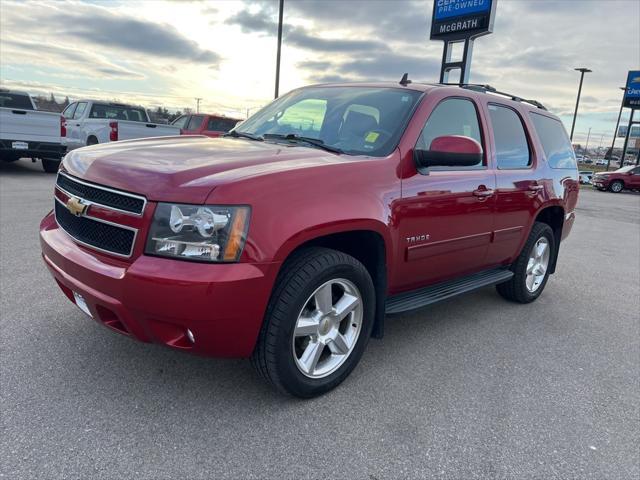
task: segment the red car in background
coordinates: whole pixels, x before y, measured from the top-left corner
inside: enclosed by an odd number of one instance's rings
[[[619,193],[626,189],[631,190],[640,189],[640,166],[626,166],[612,172],[603,172],[595,174],[592,182],[595,188],[602,191],[607,189],[615,193]]]
[[[218,137],[230,131],[240,120],[228,117],[218,115],[200,114],[191,114],[181,116],[171,123],[181,129],[181,135],[204,135],[210,137]]]

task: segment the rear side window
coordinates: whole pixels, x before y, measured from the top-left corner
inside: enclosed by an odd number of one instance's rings
[[[573,169],[577,168],[576,160],[574,152],[567,134],[561,122],[558,120],[532,112],[531,117],[533,124],[542,144],[548,164],[551,168],[562,169],[568,168]]]
[[[489,104],[489,111],[494,134],[497,162],[498,169],[513,169],[526,168],[531,165],[531,158],[529,146],[522,121],[520,117],[515,111],[510,108],[494,104]]]
[[[207,131],[215,131],[228,132],[234,127],[237,122],[237,120],[221,118],[217,118],[213,117],[208,120]]]
[[[457,135],[471,138],[483,145],[481,135],[477,112],[473,103],[469,100],[458,98],[449,98],[438,104],[429,117],[415,147],[422,150],[429,150],[432,142],[436,138],[443,136]],[[479,164],[476,166],[464,168],[477,168],[483,165]],[[442,167],[431,167],[437,169],[450,169]]]
[[[24,110],[34,110],[30,97],[28,95],[11,93],[7,92],[0,92],[0,107],[9,108],[19,109]]]
[[[179,128],[184,129],[190,117],[187,115],[180,117],[171,124]]]
[[[77,103],[73,103],[69,105],[68,105],[63,112],[63,116],[67,119],[72,119],[76,108],[77,107]]]
[[[186,130],[194,130],[199,129],[204,119],[204,116],[200,115],[195,115],[193,116],[192,116],[186,128]]]

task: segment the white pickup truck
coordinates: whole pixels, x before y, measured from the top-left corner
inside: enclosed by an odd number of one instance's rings
[[[59,113],[38,111],[30,95],[24,92],[0,89],[0,160],[9,162],[24,158],[41,159],[43,168],[47,172],[57,172],[60,161],[66,150],[63,140],[65,133],[65,124],[64,119]]]
[[[113,141],[152,137],[180,135],[180,127],[151,123],[147,111],[142,107],[117,103],[86,100],[71,103],[63,112],[66,123],[67,136],[65,140],[68,150],[84,146],[105,143]]]

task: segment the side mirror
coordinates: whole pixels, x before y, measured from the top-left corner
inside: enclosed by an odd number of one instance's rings
[[[479,142],[471,138],[463,136],[452,135],[450,136],[443,136],[435,138],[431,143],[429,150],[414,150],[414,158],[418,171],[422,173],[430,167],[438,166],[449,167],[466,167],[481,164],[483,157],[483,149]]]

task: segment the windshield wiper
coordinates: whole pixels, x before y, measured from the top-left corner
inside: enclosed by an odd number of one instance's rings
[[[268,138],[283,139],[289,141],[306,143],[320,148],[333,153],[344,153],[344,151],[340,148],[325,144],[322,140],[316,138],[310,137],[300,136],[296,134],[291,133],[287,134],[274,134],[268,133],[264,134],[264,138]]]
[[[264,141],[263,137],[257,136],[246,132],[242,132],[234,130],[231,131],[223,135],[225,137],[241,138],[245,138],[256,141]]]

